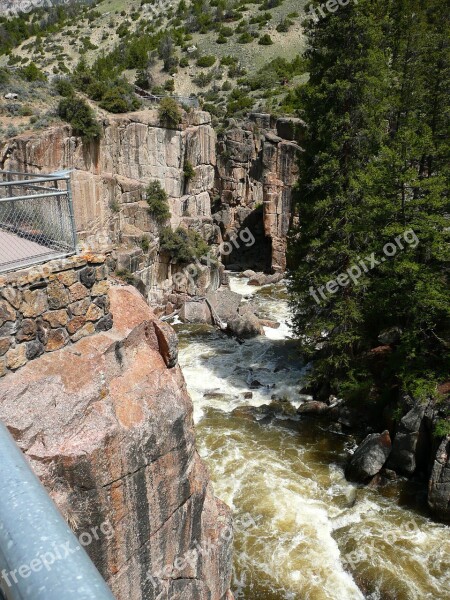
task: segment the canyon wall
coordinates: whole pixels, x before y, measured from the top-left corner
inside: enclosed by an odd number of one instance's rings
[[[287,237],[292,218],[293,189],[299,177],[298,165],[301,148],[299,143],[302,139],[305,125],[300,119],[290,118],[276,119],[267,114],[251,113],[245,121],[230,120],[229,127],[220,137],[218,145],[217,170],[217,184],[219,199],[212,217],[220,226],[223,237],[227,239],[234,236],[238,230],[249,226],[258,242],[252,250],[240,249],[225,259],[226,263],[243,270],[249,268],[271,272],[284,272],[286,268],[286,257]]]
[[[290,221],[293,186],[298,177],[297,159],[300,148],[296,141],[301,135],[303,123],[295,119],[274,119],[267,115],[253,114],[242,122],[232,120],[218,141],[208,113],[197,111],[183,114],[183,120],[175,130],[160,126],[157,111],[146,110],[124,115],[108,115],[102,122],[102,135],[99,142],[86,142],[74,135],[69,125],[56,125],[44,131],[20,135],[0,144],[0,169],[44,173],[71,169],[75,217],[81,249],[96,252],[114,252],[118,270],[133,274],[140,290],[153,306],[180,306],[188,297],[205,295],[216,290],[224,280],[221,261],[236,268],[258,268],[269,272],[285,270],[286,237]],[[160,249],[159,226],[150,214],[145,199],[146,186],[153,180],[159,181],[169,196],[172,229],[180,227],[197,231],[209,245],[213,254],[220,254],[218,249],[222,243],[236,236],[240,230],[249,227],[257,240],[253,248],[241,247],[215,264],[199,267],[195,283],[189,280],[176,284],[176,275],[186,266],[177,264]],[[193,165],[195,176],[187,180],[184,171],[187,164]]]
[[[81,339],[76,343],[40,357],[0,380],[0,418],[9,429],[79,539],[92,538],[86,549],[119,600],[222,600],[232,598],[229,588],[231,576],[232,534],[230,510],[214,496],[207,469],[197,453],[192,415],[193,409],[177,359],[177,337],[171,328],[157,319],[140,294],[133,287],[113,286],[109,292],[110,309],[114,319],[114,329]]]
[[[170,279],[180,269],[159,251],[159,227],[149,212],[145,197],[145,189],[151,181],[157,180],[169,195],[172,228],[182,227],[197,230],[210,245],[220,242],[220,229],[213,224],[209,192],[214,186],[216,162],[216,136],[210,122],[210,114],[199,111],[184,114],[182,123],[175,129],[164,128],[159,123],[157,111],[146,110],[125,115],[111,115],[102,120],[102,135],[99,142],[87,142],[73,135],[69,125],[58,125],[38,133],[23,134],[0,145],[0,169],[44,173],[71,169],[75,218],[80,245],[83,250],[107,252],[114,250],[119,269],[132,272],[142,283],[141,289],[151,303],[162,303],[171,288]],[[220,285],[219,273],[209,270],[203,274],[200,293]],[[194,167],[195,176],[188,181],[184,174],[184,167],[188,162]],[[199,291],[195,287],[179,291],[194,294]]]

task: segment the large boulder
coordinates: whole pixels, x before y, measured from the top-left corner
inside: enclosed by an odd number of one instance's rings
[[[437,451],[428,487],[428,504],[434,515],[439,519],[445,521],[450,521],[450,436],[446,436],[442,441]]]
[[[86,549],[108,583],[117,600],[174,600],[179,599],[222,600],[228,592],[231,578],[231,522],[229,509],[214,497],[207,469],[196,451],[192,404],[181,370],[176,364],[176,342],[172,328],[158,320],[136,289],[128,287],[113,287],[110,292],[111,311],[114,317],[114,329],[84,338],[72,345],[35,359],[16,373],[9,374],[0,381],[0,416],[77,535],[96,529],[103,532],[107,526],[108,536],[98,535]],[[192,548],[210,548],[209,554],[193,555]]]
[[[242,299],[242,295],[232,291],[226,288],[222,288],[213,293],[209,293],[207,296],[210,305],[221,320],[227,323],[237,315]]]
[[[392,451],[388,463],[388,468],[407,476],[411,475],[416,471],[418,464],[423,463],[424,459],[421,460],[422,448],[427,445],[426,439],[426,428],[423,422],[429,403],[415,402],[409,397],[405,396],[401,402],[409,408],[400,422],[393,442]]]
[[[256,273],[256,274],[249,278],[248,285],[253,286],[261,286],[265,285],[267,277],[264,273]]]
[[[183,323],[203,323],[212,324],[211,312],[207,304],[204,300],[199,301],[189,301],[184,303],[179,313],[179,317]]]
[[[366,483],[380,471],[386,463],[391,451],[391,438],[387,430],[380,434],[371,434],[366,437],[357,449],[351,458],[347,466],[345,473],[347,479],[351,481],[362,483]]]
[[[297,411],[298,415],[311,416],[322,416],[330,411],[330,406],[323,402],[311,400],[303,403],[299,407]]]
[[[264,330],[258,318],[253,314],[249,312],[245,312],[244,314],[238,314],[227,321],[228,330],[239,338],[245,339],[254,337],[264,334]]]

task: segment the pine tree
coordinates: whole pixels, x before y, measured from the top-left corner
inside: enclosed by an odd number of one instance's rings
[[[335,390],[343,376],[350,376],[353,360],[363,346],[362,313],[362,298],[366,292],[364,283],[347,287],[334,295],[324,291],[326,300],[315,290],[348,270],[368,248],[373,234],[365,226],[363,173],[372,155],[378,151],[384,131],[387,59],[383,45],[383,29],[385,25],[385,3],[364,1],[352,4],[308,27],[309,49],[307,55],[311,77],[300,97],[304,117],[309,127],[301,169],[302,175],[297,196],[300,230],[293,233],[290,248],[290,263],[295,266],[291,273],[296,330],[304,338],[304,351],[312,355],[319,344],[322,349],[320,359],[316,361],[315,379]]]
[[[299,100],[310,128],[298,194],[299,231],[292,233],[291,252],[293,305],[297,332],[304,337],[304,350],[315,358],[314,380],[327,392],[360,392],[374,385],[366,355],[377,344],[381,333],[392,326],[401,332],[401,340],[387,359],[383,375],[385,388],[397,383],[410,391],[426,393],[448,373],[450,306],[448,273],[449,155],[449,29],[444,5],[436,0],[396,0],[388,3],[360,2],[309,26],[311,78]],[[325,294],[319,305],[309,290],[332,280],[372,252],[379,256],[384,246],[410,231],[414,244],[407,245],[391,260],[387,260],[349,285]]]
[[[369,173],[368,194],[372,199],[370,211],[379,226],[381,244],[387,243],[406,230],[413,230],[418,240],[418,245],[403,252],[374,272],[366,310],[367,336],[374,344],[380,330],[395,326],[403,331],[400,342],[389,362],[389,375],[414,395],[426,395],[448,374],[450,362],[448,331],[450,316],[450,296],[448,276],[449,254],[448,224],[449,202],[449,93],[450,89],[449,32],[448,18],[442,3],[405,0],[395,5],[391,20],[398,26],[391,31],[392,51],[390,96],[389,133]]]

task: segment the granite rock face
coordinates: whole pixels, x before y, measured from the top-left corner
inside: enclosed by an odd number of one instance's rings
[[[443,521],[450,522],[450,436],[446,436],[442,441],[437,451],[429,482],[428,499],[428,503],[435,516]]]
[[[25,133],[0,143],[0,167],[5,170],[45,173],[71,169],[75,217],[81,249],[96,252],[115,252],[118,269],[134,274],[140,290],[150,303],[163,309],[169,302],[180,308],[187,297],[203,296],[219,287],[222,276],[220,260],[198,270],[196,277],[180,279],[178,274],[187,266],[178,264],[160,248],[159,226],[148,210],[145,191],[151,181],[158,180],[168,195],[171,227],[196,231],[212,248],[212,255],[221,257],[224,264],[255,268],[267,272],[284,272],[286,265],[286,238],[291,219],[292,189],[299,176],[298,159],[304,123],[297,119],[274,119],[267,115],[250,114],[245,122],[234,122],[218,142],[209,114],[201,111],[185,113],[178,129],[167,129],[160,124],[156,110],[146,110],[122,115],[110,115],[102,121],[102,136],[98,142],[86,142],[74,135],[69,125],[58,125],[37,133]],[[66,301],[64,290],[54,287],[50,309],[55,310]],[[238,234],[247,229],[251,231],[256,243],[239,243]],[[94,274],[86,272],[80,286],[91,289]],[[188,163],[193,167],[194,177],[186,179],[184,172]],[[73,289],[73,303],[81,289]],[[237,249],[232,242],[237,239]]]
[[[0,381],[0,417],[7,426],[77,535],[107,523],[110,535],[100,536],[86,548],[118,600],[221,600],[230,595],[232,529],[229,509],[214,497],[207,470],[196,450],[191,401],[180,368],[176,364],[176,344],[170,327],[160,323],[137,291],[129,287],[113,287],[109,293],[114,329],[84,338],[75,344],[37,358],[15,373],[10,373]]]
[[[364,483],[380,472],[387,460],[391,451],[391,439],[387,430],[380,434],[369,434],[358,447],[352,457],[346,469],[345,474],[347,478],[352,481]]]
[[[250,114],[248,120],[241,122],[230,120],[230,127],[219,141],[217,161],[218,180],[217,184],[220,197],[220,204],[213,214],[214,219],[219,225],[224,239],[234,239],[241,229],[248,227],[252,230],[257,242],[254,248],[242,248],[224,259],[227,264],[235,264],[241,268],[257,268],[267,271],[283,272],[286,268],[286,239],[292,216],[292,190],[299,177],[298,158],[302,150],[299,144],[305,124],[298,119],[289,119],[275,120],[267,114]]]
[[[215,186],[216,160],[216,137],[209,114],[201,111],[185,113],[178,129],[166,129],[159,123],[157,111],[148,110],[124,115],[112,115],[103,120],[101,141],[88,143],[75,136],[68,125],[55,126],[38,133],[23,134],[0,144],[0,164],[2,169],[19,171],[46,173],[73,168],[72,180],[75,220],[82,249],[94,252],[115,250],[119,269],[129,271],[141,282],[141,290],[150,302],[163,304],[174,287],[173,279],[178,269],[167,256],[160,252],[158,224],[149,213],[145,191],[151,181],[158,181],[168,194],[172,228],[182,227],[195,230],[209,243],[219,242],[220,230],[212,221],[210,192]],[[188,160],[196,174],[187,182],[183,171]],[[214,286],[217,279],[216,269],[210,268],[208,286]],[[55,288],[52,308],[65,301]],[[92,285],[92,273],[85,272],[83,285],[88,288]],[[197,293],[195,282],[188,294]],[[205,283],[203,276],[199,288]]]
[[[400,420],[393,443],[392,450],[388,463],[388,467],[393,470],[404,475],[409,476],[413,475],[420,464],[427,461],[422,458],[423,454],[429,455],[429,450],[423,450],[424,446],[428,448],[430,445],[427,434],[427,428],[425,418],[429,403],[418,402],[414,402],[407,396],[403,399],[403,403],[407,412]]]

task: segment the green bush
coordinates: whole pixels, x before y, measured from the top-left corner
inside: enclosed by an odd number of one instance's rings
[[[265,46],[272,45],[273,43],[273,41],[270,35],[268,34],[264,34],[259,40],[259,45],[267,45]]]
[[[236,66],[239,62],[237,58],[231,55],[227,55],[223,57],[222,57],[219,63],[223,66]]]
[[[167,194],[161,185],[159,181],[155,180],[150,183],[146,191],[146,200],[149,207],[149,211],[152,217],[156,220],[158,224],[163,224],[169,219],[171,215],[169,207]]]
[[[158,111],[160,123],[170,128],[176,128],[181,121],[182,117],[181,111],[176,101],[171,98],[165,98],[161,100]]]
[[[184,176],[187,181],[188,181],[194,178],[196,174],[195,170],[192,164],[188,161],[186,161],[184,167]]]
[[[288,32],[291,27],[293,26],[293,22],[289,19],[284,19],[277,25],[276,30],[279,32],[284,33]]]
[[[76,134],[81,136],[88,140],[99,139],[101,132],[100,125],[96,122],[94,113],[87,103],[82,99],[74,96],[66,98],[63,98],[59,103],[57,111],[60,118],[64,120],[70,124]]]
[[[237,41],[241,44],[247,44],[252,42],[254,38],[253,38],[252,34],[248,32],[243,32],[239,37]]]
[[[174,231],[170,227],[166,227],[161,231],[160,242],[161,250],[169,254],[172,260],[179,263],[186,264],[192,263],[196,259],[200,259],[208,254],[209,248],[207,244],[197,232],[180,228]]]
[[[0,85],[8,83],[9,79],[9,74],[7,70],[3,68],[0,68]]]
[[[150,241],[148,237],[146,236],[144,236],[140,239],[139,244],[141,248],[144,252],[148,252],[150,248]]]
[[[66,97],[69,97],[74,95],[74,89],[70,81],[66,79],[65,79],[60,78],[55,81],[55,88],[59,95]]]
[[[45,81],[46,77],[44,73],[38,68],[34,62],[31,62],[30,64],[20,70],[20,73],[23,79],[30,82],[41,81]]]
[[[115,275],[130,285],[134,285],[137,281],[137,280],[136,276],[127,269],[122,269],[117,271],[116,271]]]
[[[164,85],[164,89],[169,92],[173,92],[175,89],[175,82],[173,78],[167,79]]]
[[[30,106],[24,105],[26,106],[22,106],[19,110],[19,113],[17,113],[21,116],[29,116],[33,115],[33,112]]]
[[[444,437],[450,435],[450,420],[440,419],[436,422],[435,428],[433,433],[435,437]]]
[[[210,55],[208,56],[203,56],[198,58],[197,62],[197,66],[201,67],[202,68],[207,68],[213,66],[216,61],[216,57]]]

